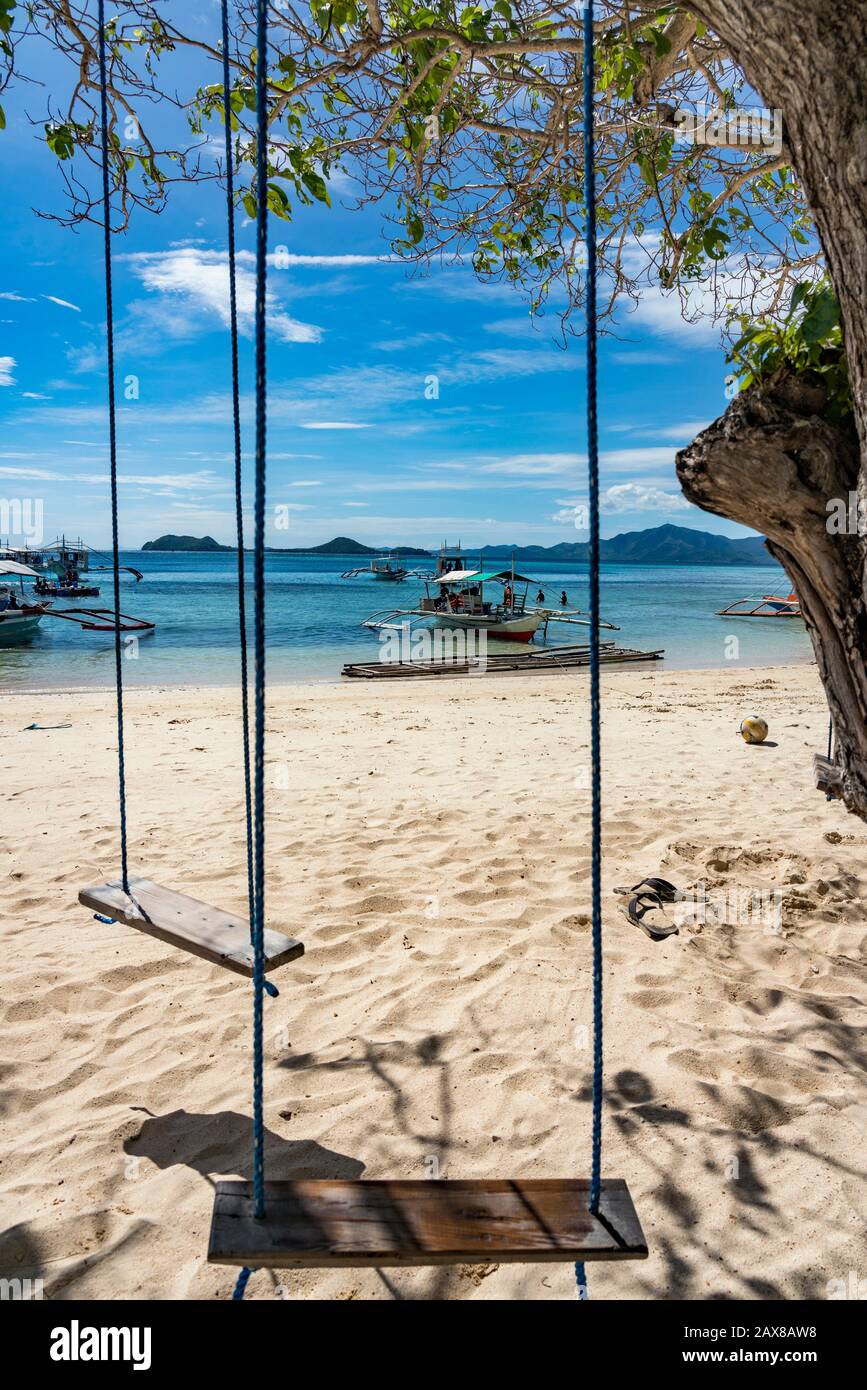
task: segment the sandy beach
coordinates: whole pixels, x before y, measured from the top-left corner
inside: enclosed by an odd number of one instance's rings
[[[276,687],[268,699],[268,925],[303,939],[307,954],[275,975],[281,997],[266,1001],[267,1176],[578,1176],[589,1172],[590,1011],[588,701],[584,675]],[[604,671],[606,1095],[604,1173],[628,1179],[651,1250],[647,1262],[590,1266],[593,1299],[827,1299],[830,1283],[863,1268],[864,1007],[867,828],[814,790],[811,755],[826,748],[828,711],[815,667],[679,671]],[[219,1176],[250,1176],[250,986],[241,979],[120,925],[103,925],[77,903],[77,889],[118,874],[113,693],[7,695],[2,709],[4,1073],[0,1275],[43,1278],[46,1298],[227,1298],[234,1272],[205,1263],[213,1184]],[[234,912],[246,910],[237,691],[150,689],[127,695],[131,867]],[[573,1299],[570,1265],[496,1266],[447,1270],[254,1273],[248,1298]],[[628,924],[612,888],[655,873],[729,904],[659,943]],[[733,906],[754,891],[779,894],[779,922],[740,920]],[[756,712],[770,723],[769,743],[750,748],[736,735],[740,719]]]

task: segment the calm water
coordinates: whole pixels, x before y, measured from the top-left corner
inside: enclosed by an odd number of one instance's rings
[[[612,636],[622,645],[647,649],[664,648],[667,667],[704,667],[728,664],[724,643],[731,634],[739,639],[739,660],[744,666],[811,661],[811,647],[801,621],[725,620],[714,611],[747,594],[789,592],[784,573],[771,563],[767,568],[604,566],[602,578],[602,616],[622,629]],[[231,684],[238,676],[236,557],[230,553],[185,556],[131,551],[122,559],[145,573],[142,583],[123,578],[122,611],[156,622],[157,633],[140,641],[138,658],[124,661],[124,677],[129,684]],[[337,680],[343,661],[378,658],[378,636],[358,626],[362,619],[387,606],[410,606],[425,592],[418,580],[386,585],[364,577],[342,581],[339,574],[355,562],[337,557],[298,558],[271,554],[268,558],[268,674],[270,682]],[[113,640],[110,634],[85,633],[71,624],[45,618],[31,646],[0,651],[0,689],[103,686],[113,684]],[[587,567],[532,563],[524,567],[545,590],[547,601],[555,606],[564,587],[571,606],[587,609]],[[586,629],[551,625],[549,644],[585,641]],[[82,600],[82,604],[111,606],[111,575],[91,575],[103,587],[100,599]]]

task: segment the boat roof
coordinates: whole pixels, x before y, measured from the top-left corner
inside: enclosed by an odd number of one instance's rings
[[[470,570],[459,570],[449,572],[431,581],[443,585],[467,582],[471,580],[480,583],[499,580],[504,582],[510,580],[521,582],[531,583],[535,581],[517,572],[513,574],[511,570],[492,571]]]
[[[30,567],[19,562],[11,560],[0,559],[0,575],[16,575],[25,577],[40,578],[39,573]]]

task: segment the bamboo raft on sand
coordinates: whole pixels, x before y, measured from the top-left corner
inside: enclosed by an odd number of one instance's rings
[[[442,677],[487,674],[508,674],[589,668],[590,648],[586,645],[545,649],[529,652],[489,655],[451,660],[429,660],[390,662],[355,662],[344,664],[342,671],[343,676],[363,679],[386,678]],[[646,651],[617,647],[612,641],[600,645],[600,664],[616,665],[661,660],[664,650]]]

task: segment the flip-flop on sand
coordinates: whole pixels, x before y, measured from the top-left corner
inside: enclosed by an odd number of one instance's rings
[[[624,911],[627,918],[634,925],[639,927],[651,940],[661,940],[679,932],[677,924],[669,924],[658,918],[645,921],[649,914],[660,913],[664,919],[664,908],[660,897],[656,892],[640,893],[631,899]]]
[[[624,886],[616,887],[613,891],[621,895],[637,894],[641,895],[641,890],[646,888],[650,890],[650,895],[655,895],[662,903],[672,903],[682,900],[686,894],[665,879],[649,876],[630,888]]]

